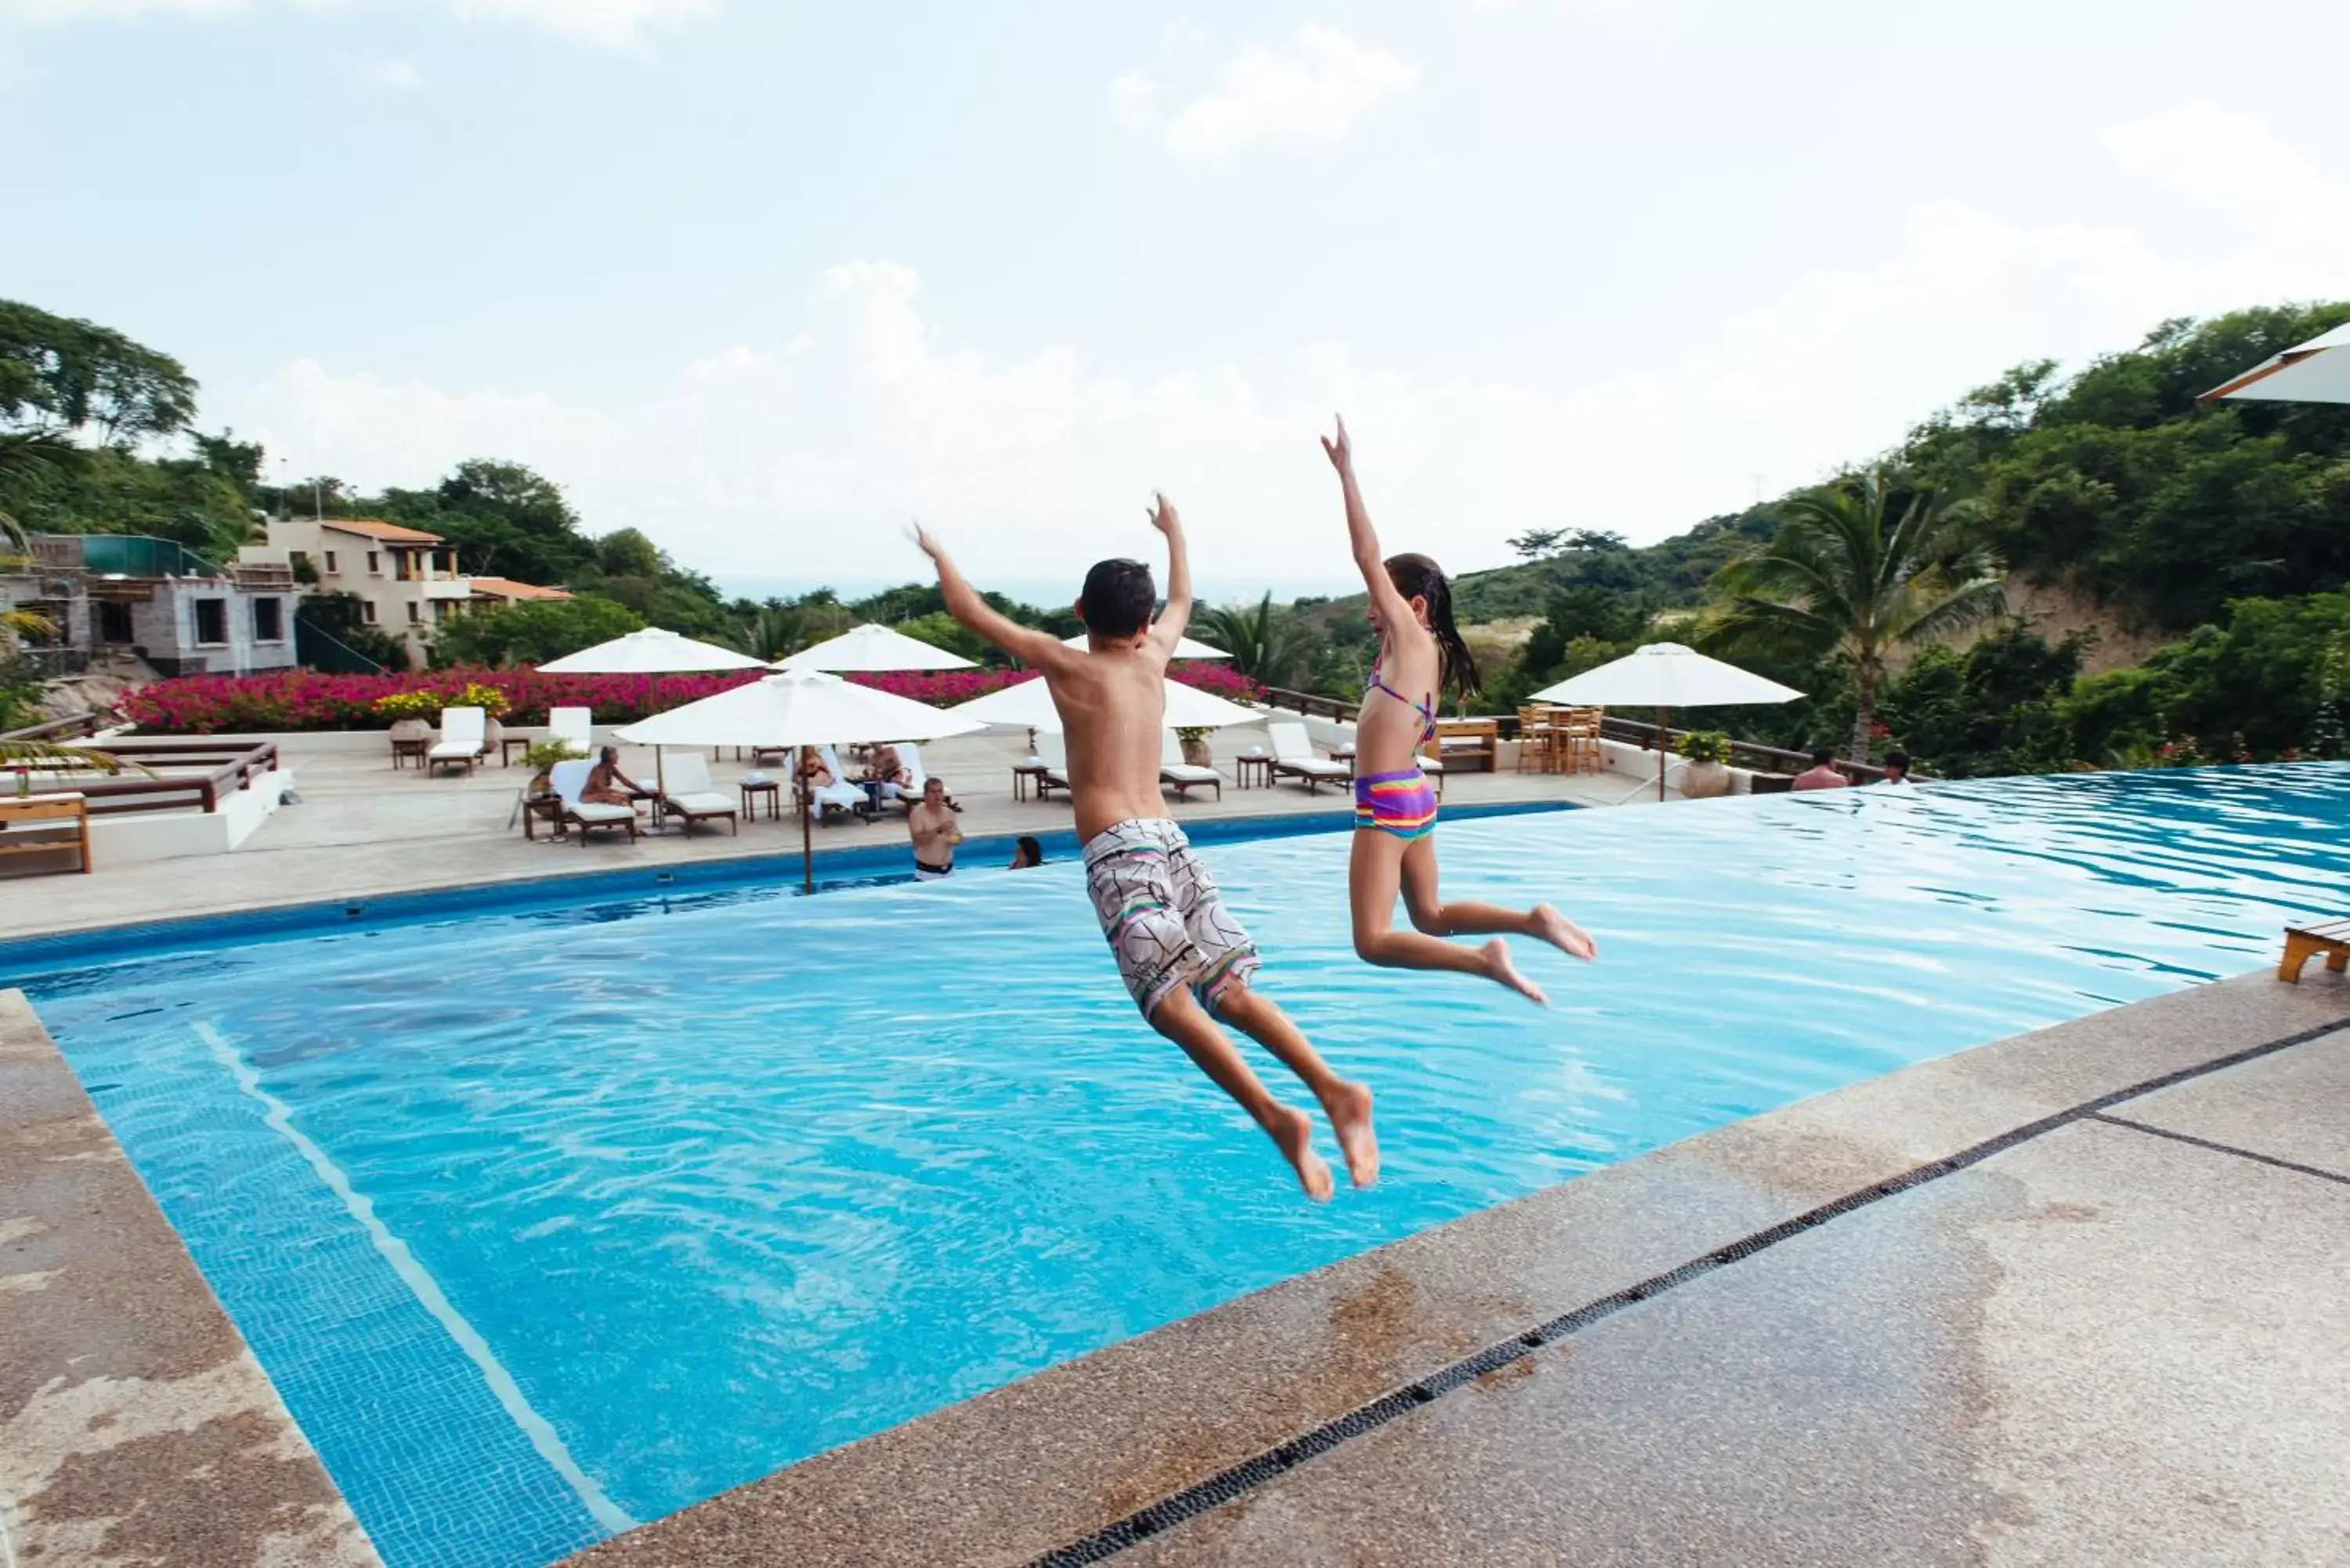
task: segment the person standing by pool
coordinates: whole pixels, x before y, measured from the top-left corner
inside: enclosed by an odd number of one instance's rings
[[[912,843],[918,880],[937,880],[951,875],[954,848],[963,838],[952,808],[947,804],[943,781],[933,776],[926,781],[921,797],[909,811],[910,836]]]
[[[1350,858],[1349,888],[1356,951],[1365,961],[1382,966],[1477,973],[1545,1004],[1546,996],[1516,970],[1502,933],[1523,934],[1586,961],[1596,955],[1594,940],[1548,903],[1521,913],[1480,902],[1446,902],[1440,894],[1433,834],[1439,810],[1416,753],[1435,733],[1439,693],[1449,686],[1468,697],[1481,691],[1473,659],[1453,621],[1448,581],[1431,558],[1410,554],[1384,558],[1358,489],[1347,433],[1341,419],[1323,448],[1339,475],[1354,556],[1369,592],[1369,617],[1380,648],[1357,717],[1355,831]],[[1393,909],[1400,889],[1414,930],[1393,930]],[[1459,935],[1491,935],[1494,939],[1472,949],[1442,939]]]
[[[1849,782],[1835,765],[1835,753],[1832,748],[1821,747],[1812,753],[1812,767],[1794,779],[1790,787],[1794,792],[1849,787]]]
[[[1334,1185],[1329,1168],[1313,1147],[1312,1119],[1271,1095],[1218,1023],[1230,1023],[1266,1047],[1313,1091],[1332,1125],[1354,1184],[1367,1187],[1377,1179],[1378,1153],[1369,1089],[1336,1076],[1284,1012],[1251,984],[1261,962],[1253,940],[1221,901],[1213,879],[1166,811],[1159,781],[1165,714],[1165,670],[1192,608],[1188,557],[1177,512],[1161,495],[1150,518],[1167,540],[1170,565],[1166,608],[1152,623],[1156,592],[1149,566],[1136,560],[1104,560],[1091,568],[1076,607],[1088,635],[1082,649],[1007,618],[981,599],[926,529],[916,528],[916,541],[935,565],[949,613],[984,639],[1043,674],[1065,730],[1070,789],[1091,898],[1129,992],[1153,1028],[1172,1041],[1273,1139],[1311,1199],[1327,1199]]]

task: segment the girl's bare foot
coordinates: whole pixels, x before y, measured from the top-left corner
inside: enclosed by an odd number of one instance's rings
[[[1267,1131],[1294,1168],[1306,1195],[1315,1202],[1329,1200],[1334,1189],[1334,1179],[1328,1166],[1312,1148],[1312,1120],[1306,1114],[1284,1106],[1276,1106]]]
[[[1483,972],[1490,978],[1526,997],[1539,1005],[1547,1006],[1546,995],[1524,978],[1514,966],[1503,940],[1497,938],[1483,945],[1480,950]]]
[[[1360,1188],[1375,1184],[1378,1172],[1378,1151],[1372,1116],[1373,1096],[1367,1085],[1341,1082],[1321,1099],[1342,1150],[1352,1185]]]
[[[1588,961],[1596,958],[1596,942],[1589,935],[1565,917],[1552,905],[1539,904],[1531,911],[1532,935],[1555,946],[1570,956]]]

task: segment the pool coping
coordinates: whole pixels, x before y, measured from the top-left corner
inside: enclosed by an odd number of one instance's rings
[[[873,1564],[1056,1564],[1103,1561],[1159,1530],[1217,1507],[1315,1455],[1610,1312],[1890,1194],[2172,1082],[2350,1028],[2350,986],[2329,975],[2286,986],[2263,971],[2106,1011],[1911,1066],[1707,1132],[1287,1281],[811,1459],[624,1534],[567,1560],[577,1568],[634,1568],[760,1561]]]
[[[89,1564],[169,1563],[187,1568],[262,1568],[291,1562],[325,1568],[380,1568],[376,1552],[297,1425],[20,991],[0,989],[0,1327],[9,1353],[0,1359],[0,1561]]]
[[[653,865],[587,867],[577,870],[531,873],[486,880],[456,880],[391,892],[320,898],[307,894],[242,903],[201,914],[65,925],[46,932],[0,939],[0,984],[17,983],[64,969],[131,957],[151,958],[159,948],[190,947],[415,924],[479,912],[513,913],[579,905],[716,893],[757,887],[795,889],[801,877],[801,856],[764,849]],[[1204,845],[1299,836],[1352,829],[1352,807],[1211,818],[1181,824],[1193,843]],[[811,857],[818,889],[911,879],[910,854],[903,842],[820,846]],[[972,871],[993,869],[988,861],[1009,855],[1020,836],[1038,837],[1049,857],[1074,858],[1081,845],[1073,829],[993,834],[968,839],[957,854]],[[1586,809],[1566,801],[1468,804],[1447,812],[1452,822],[1561,813]]]

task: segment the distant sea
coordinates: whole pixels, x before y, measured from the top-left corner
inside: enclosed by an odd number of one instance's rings
[[[828,580],[784,576],[715,575],[714,579],[723,595],[757,600],[795,597],[821,587],[829,587],[846,601],[923,579],[910,573],[894,579],[841,578]],[[1339,597],[1360,591],[1359,581],[1347,577],[1313,580],[1294,579],[1252,582],[1230,579],[1201,579],[1194,584],[1195,602],[1211,605],[1254,602],[1270,590],[1278,604],[1310,596]],[[1037,607],[1058,607],[1074,603],[1082,581],[1008,578],[977,581],[976,586]]]

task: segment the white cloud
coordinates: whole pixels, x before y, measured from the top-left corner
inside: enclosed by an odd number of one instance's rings
[[[521,23],[590,43],[614,47],[634,44],[645,30],[715,15],[723,0],[7,0],[0,20],[52,24],[162,15],[203,18],[235,16],[264,10],[318,11],[353,9],[444,12],[462,18]]]
[[[407,90],[421,87],[423,80],[421,74],[412,63],[402,59],[386,58],[369,62],[364,68],[365,77],[376,85],[397,90]]]
[[[1362,120],[1415,91],[1419,70],[1384,47],[1364,45],[1334,29],[1308,24],[1286,49],[1253,45],[1225,64],[1214,88],[1164,117],[1158,109],[1158,84],[1136,73],[1120,77],[1113,85],[1113,100],[1120,122],[1131,129],[1156,130],[1166,151],[1187,161],[1222,161],[1256,146],[1330,146],[1344,141]]]
[[[2283,215],[2282,189],[2267,212],[2206,227],[2213,241],[2196,255],[2165,254],[2136,232],[2105,225],[2020,223],[1963,202],[1921,203],[1865,263],[1811,270],[1629,362],[1546,383],[1477,380],[1367,359],[1345,343],[1285,344],[1243,360],[1138,370],[1095,365],[1066,345],[997,362],[955,345],[955,328],[924,314],[918,275],[888,261],[843,265],[823,272],[782,346],[735,344],[609,407],[546,394],[452,390],[296,364],[265,387],[223,397],[216,415],[307,471],[333,472],[369,485],[422,483],[466,456],[494,453],[533,463],[567,483],[594,529],[640,525],[681,559],[715,573],[866,580],[919,568],[894,543],[901,519],[917,514],[939,526],[978,576],[1020,581],[1068,577],[1107,550],[1148,551],[1139,506],[1161,485],[1183,506],[1205,580],[1344,580],[1347,568],[1329,473],[1313,438],[1335,409],[1347,413],[1387,543],[1430,549],[1455,570],[1496,563],[1529,519],[1614,528],[1649,540],[1748,502],[1757,475],[1773,493],[1884,449],[1922,416],[2017,360],[2123,348],[2160,318],[2339,289],[2340,234],[2298,226]]]
[[[2350,182],[2326,174],[2295,148],[2280,141],[2254,120],[2204,100],[2181,106],[2161,115],[2113,127],[2101,139],[2124,172],[2175,198],[2210,207],[2252,223],[2287,229],[2320,229],[2350,235]]]

